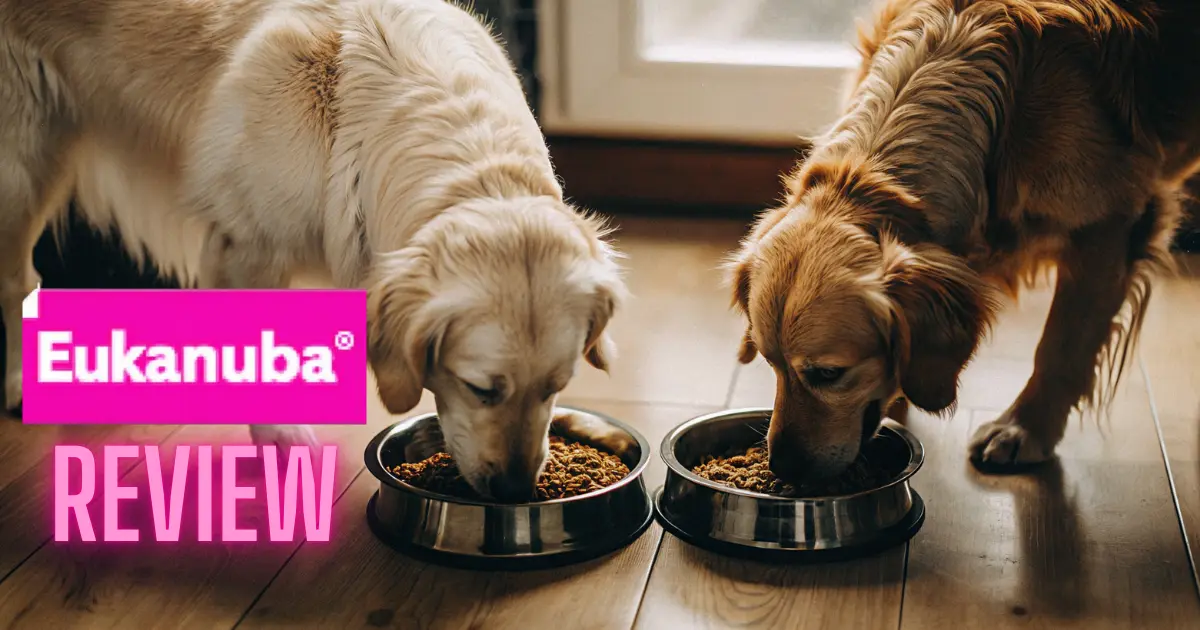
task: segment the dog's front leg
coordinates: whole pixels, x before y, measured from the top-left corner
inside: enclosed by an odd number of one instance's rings
[[[969,445],[971,458],[985,467],[1012,467],[1043,462],[1051,458],[1055,448],[1062,438],[1071,411],[1083,401],[1091,400],[1096,387],[1097,367],[1106,344],[1112,342],[1114,319],[1124,304],[1133,280],[1133,268],[1128,255],[1130,230],[1107,222],[1073,234],[1072,243],[1060,260],[1052,306],[1036,351],[1034,372],[1015,401],[999,418],[978,428]]]
[[[3,393],[6,410],[19,417],[22,403],[22,304],[25,297],[37,286],[38,276],[32,265],[30,249],[17,244],[11,251],[0,254],[0,315],[3,319],[5,336],[5,368]]]
[[[22,399],[22,328],[23,322],[22,307],[24,299],[34,290],[41,278],[33,266],[32,251],[46,224],[46,211],[33,211],[28,207],[16,204],[7,207],[3,201],[14,198],[13,191],[0,184],[0,316],[3,320],[5,341],[4,409],[20,418]],[[44,208],[53,208],[57,199],[39,205]]]

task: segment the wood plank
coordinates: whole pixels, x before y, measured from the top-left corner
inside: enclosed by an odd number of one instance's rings
[[[895,628],[900,615],[905,547],[900,546],[873,557],[843,563],[795,567],[781,567],[725,558],[693,547],[666,533],[637,618],[636,628],[649,630],[664,628],[779,628],[812,629],[825,628]]]
[[[378,489],[378,481],[366,474],[359,477],[336,509],[334,517],[339,536],[328,545],[304,545],[238,628],[321,628],[363,626],[401,628],[532,628],[553,626],[591,628],[629,627],[659,533],[657,527],[617,555],[572,567],[529,573],[502,573],[453,570],[426,564],[401,556],[378,541],[368,529],[363,515],[368,498]]]
[[[532,628],[551,627],[608,629],[631,626],[662,531],[655,525],[631,546],[605,558],[570,567],[533,572],[491,573],[448,569],[410,559],[387,548],[370,533],[364,518],[365,503],[378,487],[378,481],[364,473],[334,510],[339,536],[328,544],[304,545],[246,617],[241,627],[338,627],[361,626],[404,628]],[[639,429],[656,445],[667,429],[706,409],[630,403],[603,403],[565,398],[563,403],[572,403],[623,419]]]
[[[977,361],[964,375],[959,412],[949,421],[914,413],[909,422],[926,447],[926,464],[913,485],[925,497],[929,513],[924,530],[911,542],[901,628],[996,628],[1019,627],[1100,628],[1188,627],[1200,623],[1200,604],[1194,591],[1144,379],[1137,369],[1128,372],[1109,418],[1074,418],[1055,462],[1024,475],[982,476],[967,462],[966,447],[973,427],[993,418],[1021,391],[1033,362],[994,356]],[[999,336],[1029,336],[1029,331],[1000,331]],[[1029,325],[1017,317],[1000,325]]]
[[[1175,488],[1177,502],[1193,561],[1200,552],[1200,388],[1200,310],[1200,255],[1180,256],[1181,274],[1177,277],[1164,278],[1156,285],[1141,341],[1140,353],[1156,410]]]
[[[245,589],[258,581],[260,590],[291,552],[291,545],[196,543],[195,506],[187,501],[179,544],[155,544],[148,515],[130,505],[122,514],[122,526],[141,530],[141,542],[129,543],[52,542],[43,547],[0,586],[0,618],[11,620],[11,627],[45,628],[50,627],[231,627],[256,591]],[[186,427],[163,444],[164,464],[170,467],[178,444],[246,443],[244,427]],[[122,486],[136,486],[139,498],[148,496],[146,468],[140,460],[136,468],[122,479]],[[263,523],[265,516],[250,502],[241,504],[239,523],[242,527]],[[214,498],[220,495],[220,466],[214,461]],[[99,507],[93,507],[92,520],[99,536],[102,521]],[[262,497],[263,487],[243,478],[238,485],[257,485],[256,492]],[[220,517],[215,517],[214,535],[220,537]],[[188,486],[188,497],[195,497],[195,482]],[[195,455],[188,478],[195,480]],[[103,490],[98,486],[97,499],[102,500]],[[214,459],[219,459],[219,449],[214,449]]]
[[[736,366],[736,345],[742,330],[735,314],[729,309],[729,294],[717,265],[722,256],[735,246],[745,227],[740,221],[696,220],[684,223],[620,217],[616,244],[627,256],[627,282],[633,297],[610,323],[610,331],[619,351],[608,375],[582,363],[564,396],[630,402],[657,402],[688,405],[722,406]]]
[[[0,413],[0,490],[11,483],[52,452],[54,445],[74,442],[79,443],[93,443],[103,439],[105,435],[112,433],[117,427],[96,425],[27,425],[22,423],[20,419],[10,417]]]
[[[52,513],[54,482],[53,446],[60,443],[84,445],[94,450],[104,443],[160,443],[178,428],[173,426],[110,425],[104,426],[46,426],[24,425],[9,419],[0,419],[0,444],[5,444],[10,454],[0,461],[0,531],[0,585],[20,565],[53,537]],[[133,460],[124,460],[121,466],[121,474],[125,475],[136,465]]]
[[[770,365],[759,354],[750,364],[738,366],[734,382],[729,392],[727,403],[730,408],[759,407],[773,408],[776,382],[776,377]]]
[[[0,619],[12,620],[13,627],[126,627],[133,625],[168,628],[181,627],[232,628],[300,545],[303,531],[298,518],[297,541],[266,543],[266,510],[263,501],[239,503],[239,527],[259,529],[260,543],[197,542],[194,503],[187,502],[179,544],[154,543],[150,514],[131,506],[121,525],[141,530],[140,543],[86,543],[77,541],[45,544],[0,585]],[[363,467],[363,450],[374,433],[393,421],[371,395],[367,426],[314,427],[321,442],[339,444],[334,497],[340,496]],[[164,480],[169,480],[178,444],[248,444],[245,426],[196,426],[183,428],[163,443]],[[264,497],[261,467],[250,461],[239,466],[239,485],[256,487],[257,497]],[[148,497],[147,470],[140,458],[121,485],[138,487],[138,497]],[[219,449],[214,449],[214,499],[220,496]],[[188,497],[195,497],[195,455],[189,470]],[[432,410],[432,397],[426,397],[415,412]],[[220,509],[214,515],[214,537],[220,537]],[[96,509],[92,516],[97,531],[102,521]],[[102,488],[98,488],[95,506],[102,500]],[[331,536],[336,539],[344,534],[335,530]],[[37,507],[45,513],[45,503]]]

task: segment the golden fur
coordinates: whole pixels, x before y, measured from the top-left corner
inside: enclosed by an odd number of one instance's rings
[[[746,363],[760,351],[778,373],[777,399],[769,437],[772,469],[785,476],[836,474],[851,462],[886,410],[909,402],[930,412],[946,412],[956,401],[957,380],[995,315],[999,292],[1013,294],[1043,271],[1056,268],[1056,295],[1036,356],[1034,373],[1019,398],[999,419],[980,428],[971,443],[972,456],[982,463],[1002,466],[1039,462],[1052,456],[1071,410],[1081,403],[1102,404],[1115,387],[1141,326],[1153,272],[1169,266],[1168,247],[1179,218],[1178,188],[1200,159],[1200,3],[1182,0],[894,0],[882,5],[873,24],[860,32],[861,67],[855,72],[842,117],[820,139],[790,178],[783,206],[763,214],[731,262],[735,304],[749,319],[739,359]]]
[[[368,288],[370,356],[383,401],[392,413],[404,413],[417,403],[424,387],[434,392],[449,450],[478,491],[510,497],[528,496],[545,457],[554,396],[571,380],[581,351],[594,366],[606,368],[611,345],[603,333],[625,290],[602,226],[565,203],[545,143],[508,58],[483,25],[451,2],[429,0],[0,0],[0,248],[0,304],[8,334],[5,397],[10,408],[20,403],[20,301],[38,282],[30,260],[34,240],[74,194],[91,223],[118,231],[138,258],[145,256],[186,283],[209,287],[286,287],[295,273],[316,271],[338,286]],[[311,439],[304,431],[258,428],[256,440],[292,441]]]

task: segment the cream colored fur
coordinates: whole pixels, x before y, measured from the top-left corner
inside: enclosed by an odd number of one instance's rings
[[[449,448],[479,491],[520,495],[543,464],[553,396],[570,380],[581,350],[595,366],[606,367],[604,327],[624,292],[612,251],[604,241],[602,226],[568,206],[551,167],[546,144],[505,54],[477,19],[443,0],[88,0],[0,0],[0,242],[0,304],[8,334],[7,406],[20,402],[20,301],[38,280],[29,260],[33,243],[74,193],[85,216],[99,228],[115,228],[138,259],[146,257],[187,284],[224,288],[283,287],[299,271],[326,274],[336,286],[369,288],[370,356],[384,403],[396,414],[412,409],[427,386],[437,399]],[[282,442],[311,439],[302,432],[280,428],[259,432],[256,439]]]

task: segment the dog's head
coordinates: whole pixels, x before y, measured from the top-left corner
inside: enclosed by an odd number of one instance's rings
[[[580,355],[598,369],[606,369],[613,349],[604,329],[625,292],[613,251],[603,240],[603,227],[549,196],[514,200],[479,199],[456,206],[427,224],[407,248],[384,256],[376,266],[368,300],[370,358],[383,402],[391,413],[404,413],[416,405],[424,388],[433,392],[446,445],[467,481],[480,493],[501,500],[529,500],[548,451],[548,431],[556,396],[572,379]]]
[[[749,320],[738,357],[745,364],[761,353],[777,376],[776,398],[768,436],[770,467],[777,475],[792,479],[828,477],[841,473],[856,458],[863,444],[873,436],[890,403],[902,396],[925,411],[942,412],[955,403],[958,378],[989,324],[994,305],[988,287],[959,257],[936,245],[901,242],[894,234],[905,231],[917,233],[919,201],[884,178],[871,180],[804,173],[787,207],[765,213],[730,262],[735,307]]]

